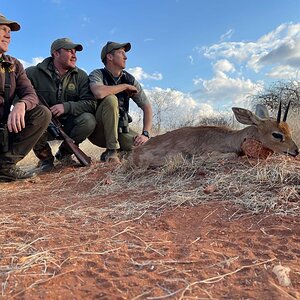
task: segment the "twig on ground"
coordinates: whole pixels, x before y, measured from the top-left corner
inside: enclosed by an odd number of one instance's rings
[[[53,276],[47,279],[42,279],[38,280],[23,290],[13,295],[12,295],[11,299],[15,298],[25,292],[31,289],[36,286],[47,282],[53,279],[55,279],[62,276],[75,271],[74,269],[57,275],[54,274]]]
[[[246,265],[239,268],[231,272],[220,275],[202,280],[194,282],[190,284],[185,288],[180,297],[179,300],[182,300],[186,291],[190,289],[192,286],[197,285],[203,283],[209,284],[218,282],[226,277],[227,277],[234,274],[239,272],[242,270],[247,269],[264,264],[268,263],[272,261],[276,260],[276,258],[273,258],[268,260],[251,265]]]
[[[295,300],[299,300],[299,298],[297,297],[295,297],[291,295],[282,289],[282,288],[271,281],[270,280],[270,284],[277,288],[282,293],[289,298]]]
[[[102,255],[117,251],[122,248],[120,246],[119,248],[111,249],[106,251],[100,252],[86,252],[88,251],[81,252],[79,253],[86,255]]]
[[[126,223],[136,221],[142,218],[146,213],[146,211],[144,211],[141,215],[133,219],[129,220],[121,221],[112,225],[111,227],[120,226],[118,225]]]

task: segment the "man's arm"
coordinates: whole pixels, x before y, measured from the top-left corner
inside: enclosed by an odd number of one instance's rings
[[[25,114],[26,110],[30,110],[34,108],[38,103],[38,99],[30,81],[27,76],[24,69],[22,64],[15,58],[16,80],[16,92],[15,90],[17,96],[16,101],[12,101],[15,103],[11,106],[11,110],[8,117],[7,124],[9,132],[17,133],[21,131],[25,128],[26,124],[25,123]]]
[[[152,107],[150,103],[146,103],[142,108],[143,112],[143,131],[147,131],[150,132],[150,131],[152,127]],[[142,134],[139,135],[134,138],[134,146],[137,146],[142,145],[146,142],[147,142],[149,138],[146,136]]]
[[[112,86],[108,86],[101,83],[91,83],[90,86],[91,90],[93,93],[96,99],[102,99],[109,95],[115,95],[121,92],[126,91],[129,93],[135,93],[138,91],[137,90],[134,86],[127,84],[120,84]]]
[[[152,117],[153,113],[152,111],[152,107],[150,103],[146,103],[142,109],[143,111],[143,131],[148,131],[149,133],[152,127]]]
[[[125,84],[112,85],[114,86],[105,85],[103,81],[103,74],[101,70],[102,69],[96,69],[90,73],[89,78],[90,84],[90,88],[94,96],[97,100],[102,99],[109,95],[115,95],[121,92],[126,91],[130,94],[136,94],[137,92],[137,88],[133,85]]]
[[[34,108],[38,103],[39,102],[36,94],[31,82],[28,77],[24,69],[22,64],[16,59],[15,63],[16,67],[16,93],[18,97],[19,100],[16,102],[24,102],[25,104],[25,108],[26,110],[30,110]]]

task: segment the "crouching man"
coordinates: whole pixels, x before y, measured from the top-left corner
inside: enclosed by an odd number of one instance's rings
[[[32,66],[26,69],[27,75],[35,89],[39,97],[42,97],[49,106],[53,116],[57,118],[63,126],[65,131],[75,142],[77,146],[82,142],[93,132],[96,125],[96,121],[94,115],[96,107],[96,101],[89,87],[89,83],[88,76],[85,71],[76,66],[77,58],[77,51],[83,51],[83,45],[74,43],[68,38],[60,38],[53,42],[50,49],[51,57],[48,57],[36,66]],[[46,131],[34,148],[34,152],[40,160],[40,172],[46,172],[51,171],[54,166],[54,157],[48,140],[54,139]],[[66,165],[72,165],[74,162],[72,158],[72,151],[65,142],[62,142],[57,153],[55,155],[56,159]]]
[[[125,70],[127,57],[126,52],[131,49],[131,43],[124,43],[109,42],[102,48],[101,55],[101,59],[105,67],[101,69],[95,69],[89,76],[91,89],[98,102],[98,107],[96,113],[97,124],[95,130],[89,138],[92,143],[98,146],[107,148],[102,154],[100,160],[105,162],[118,160],[118,152],[123,150],[127,152],[132,150],[133,146],[143,145],[150,137],[149,133],[152,126],[152,107],[141,86],[135,78]],[[143,131],[139,134],[131,129],[128,124],[132,120],[128,114],[130,98],[143,110]]]
[[[34,171],[23,171],[15,165],[26,156],[34,146],[48,126],[51,119],[51,113],[45,106],[38,106],[38,99],[21,63],[15,58],[5,54],[8,50],[11,38],[11,31],[16,31],[20,30],[20,25],[16,22],[8,20],[6,17],[0,14],[0,181],[12,181],[24,179],[35,176]],[[15,97],[19,100],[14,101]]]

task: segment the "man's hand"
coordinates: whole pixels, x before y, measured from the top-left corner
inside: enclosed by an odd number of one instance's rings
[[[126,91],[130,97],[131,97],[138,92],[136,87],[132,85],[126,84]]]
[[[20,102],[16,103],[9,115],[8,118],[7,125],[9,133],[10,132],[18,133],[19,132],[23,129],[25,128],[25,107],[26,107],[24,102]]]
[[[137,146],[142,145],[148,141],[149,139],[149,138],[143,135],[137,135],[136,137],[135,135],[134,142],[134,146]]]
[[[63,104],[57,104],[53,106],[50,109],[54,117],[58,117],[63,114],[64,114],[64,108]]]

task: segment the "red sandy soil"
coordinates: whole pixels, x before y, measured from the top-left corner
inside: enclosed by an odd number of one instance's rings
[[[125,220],[109,214],[105,217],[99,217],[97,212],[113,202],[118,203],[124,201],[129,197],[126,193],[91,196],[85,196],[98,183],[109,184],[110,180],[108,175],[112,168],[106,164],[95,162],[88,176],[82,176],[87,168],[70,168],[59,169],[31,181],[14,183],[1,183],[0,216],[1,225],[0,234],[0,266],[1,284],[0,299],[261,299],[300,299],[300,219],[294,217],[263,214],[254,215],[238,206],[218,200],[196,206],[181,206],[177,208],[165,208],[158,213],[149,211],[130,220]],[[290,286],[282,286],[272,271],[277,264],[290,268]],[[151,192],[145,192],[143,197],[135,201],[145,201],[152,197]],[[70,174],[78,173],[78,181]],[[55,187],[56,193],[51,192],[51,188]]]

